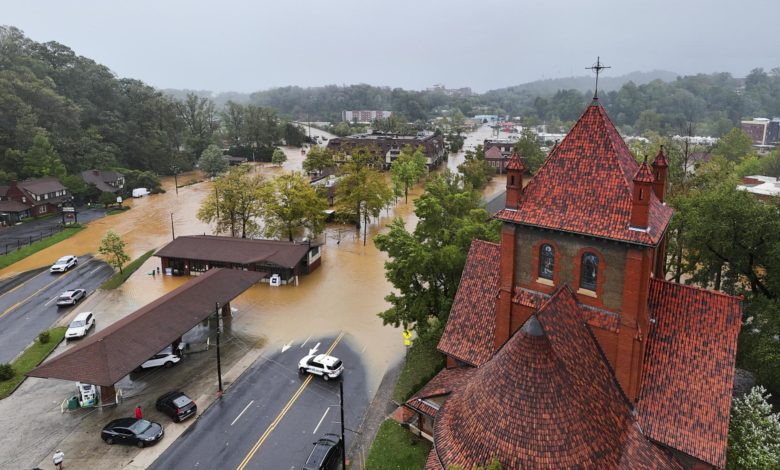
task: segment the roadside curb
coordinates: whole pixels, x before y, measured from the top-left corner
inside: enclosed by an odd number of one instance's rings
[[[392,395],[405,361],[401,359],[385,373],[374,397],[370,404],[358,429],[358,433],[347,453],[348,462],[351,462],[351,470],[363,469],[371,446],[382,423],[397,406],[392,399]]]

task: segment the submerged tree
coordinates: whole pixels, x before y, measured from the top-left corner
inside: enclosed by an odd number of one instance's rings
[[[255,235],[259,229],[258,220],[262,215],[264,206],[261,204],[267,184],[261,175],[251,173],[252,169],[251,165],[239,165],[230,169],[227,173],[214,181],[213,189],[211,195],[204,200],[197,214],[198,219],[207,223],[214,223],[217,234],[227,231],[234,237],[246,238]]]
[[[279,176],[270,183],[263,195],[265,230],[265,236],[285,237],[290,241],[294,241],[294,236],[304,230],[308,230],[311,237],[317,237],[325,227],[325,216],[324,212],[327,208],[327,202],[312,186],[306,177],[296,173],[292,173]]]
[[[223,154],[222,150],[217,145],[211,144],[203,152],[198,162],[198,166],[208,177],[213,177],[226,171],[229,165]]]
[[[405,198],[405,203],[408,203],[408,189],[427,173],[426,158],[421,147],[414,150],[407,144],[401,151],[397,159],[393,161],[390,171],[391,175],[396,191],[402,193]]]

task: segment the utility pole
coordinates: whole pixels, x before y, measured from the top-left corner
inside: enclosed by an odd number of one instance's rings
[[[171,224],[172,240],[175,240],[174,222],[173,218],[173,214],[171,211],[170,216],[171,220]]]
[[[346,470],[347,469],[346,462],[346,447],[345,436],[344,413],[344,406],[343,395],[344,397],[343,388],[343,378],[339,380],[340,398],[341,432],[341,441],[342,447],[341,451],[342,457],[342,468]]]
[[[218,386],[218,397],[221,398],[223,391],[221,368],[220,344],[221,322],[221,316],[219,310],[219,303],[216,303],[217,327],[216,341],[217,355]]]
[[[177,166],[173,166],[173,170],[175,182],[175,188],[176,194],[178,197],[178,185],[177,178],[178,168]]]

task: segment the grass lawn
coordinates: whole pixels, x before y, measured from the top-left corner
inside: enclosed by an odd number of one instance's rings
[[[46,343],[40,343],[38,339],[19,356],[16,360],[11,363],[15,372],[14,378],[0,382],[0,399],[5,398],[10,395],[15,388],[26,378],[25,374],[40,364],[63,339],[67,328],[65,327],[55,327],[50,330],[50,340]]]
[[[417,391],[443,368],[445,362],[443,354],[436,349],[439,339],[438,335],[437,337],[424,340],[418,338],[409,349],[406,362],[400,374],[394,390],[392,398],[399,404],[405,402],[411,395]]]
[[[0,269],[4,268],[33,254],[72,236],[84,228],[83,226],[79,226],[75,227],[71,226],[60,231],[50,236],[18,250],[11,252],[6,255],[0,256]]]
[[[150,250],[142,255],[142,256],[133,261],[123,268],[122,273],[117,273],[114,275],[101,285],[101,288],[106,289],[114,289],[120,286],[124,282],[153,254],[155,250]]]
[[[414,436],[391,419],[387,419],[382,424],[371,448],[365,466],[366,470],[415,469],[423,469],[431,446],[427,440]]]

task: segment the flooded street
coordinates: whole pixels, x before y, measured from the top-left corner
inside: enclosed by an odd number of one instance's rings
[[[392,287],[384,276],[385,255],[374,246],[372,238],[396,217],[402,217],[410,229],[416,224],[413,202],[424,190],[421,185],[410,191],[408,204],[399,198],[398,204],[370,223],[366,245],[353,226],[330,224],[320,239],[324,242],[322,267],[311,274],[301,277],[299,286],[271,287],[267,284],[259,284],[248,290],[232,303],[236,310],[232,325],[232,333],[248,344],[279,347],[295,339],[332,334],[344,330],[371,367],[369,390],[374,390],[386,369],[402,357],[404,349],[400,331],[382,325],[377,313],[389,307],[384,300]],[[38,253],[0,272],[1,277],[48,265],[61,255],[96,253],[101,239],[108,230],[114,230],[127,244],[127,252],[133,259],[149,250],[160,248],[172,238],[171,217],[173,213],[173,229],[177,236],[211,233],[211,228],[195,218],[198,208],[211,189],[211,183],[207,181],[179,188],[177,196],[172,178],[165,178],[162,183],[166,193],[125,201],[131,209],[121,214],[109,216],[89,224],[86,229],[71,238]],[[119,289],[106,293],[105,301],[97,309],[110,307],[113,312],[129,313],[188,281],[190,277],[150,276],[150,272],[159,266],[159,259],[153,256]],[[288,161],[281,168],[267,164],[257,165],[257,171],[269,177],[288,171],[300,171],[303,158],[299,149],[287,148]],[[490,128],[481,128],[478,132],[468,135],[466,146],[474,146],[489,136]],[[486,199],[501,191],[504,185],[503,178],[497,176],[484,192]],[[461,152],[450,156],[445,166],[453,171],[464,160]],[[179,185],[202,177],[198,173],[178,175]],[[326,134],[313,128],[312,133]]]

